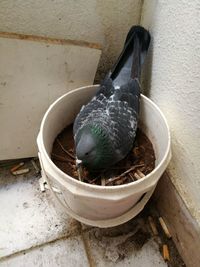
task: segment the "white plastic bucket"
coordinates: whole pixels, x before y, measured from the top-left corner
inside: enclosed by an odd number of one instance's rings
[[[91,185],[77,180],[64,173],[54,164],[50,157],[53,143],[57,135],[67,126],[73,123],[75,117],[82,105],[87,103],[96,92],[98,87],[93,85],[74,90],[62,96],[51,105],[44,116],[41,126],[37,141],[39,152],[39,156],[42,167],[43,176],[49,184],[51,191],[64,208],[69,215],[82,222],[89,225],[101,227],[109,227],[121,224],[129,220],[138,214],[142,210],[154,191],[157,183],[167,166],[171,158],[170,139],[169,129],[165,118],[159,108],[149,99],[142,95],[141,100],[140,126],[151,141],[155,150],[156,160],[156,167],[152,172],[142,179],[128,184],[116,186],[103,186]],[[52,190],[52,187],[58,190]]]

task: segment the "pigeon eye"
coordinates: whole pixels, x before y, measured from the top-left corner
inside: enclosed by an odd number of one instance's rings
[[[89,155],[89,152],[86,152],[85,155]]]

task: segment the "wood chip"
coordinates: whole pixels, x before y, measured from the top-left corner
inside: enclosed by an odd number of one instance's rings
[[[132,173],[130,173],[128,174],[132,181],[135,181],[134,176],[133,177]]]
[[[137,180],[138,180],[142,179],[141,178],[135,171],[134,176]]]
[[[145,177],[145,174],[143,173],[141,173],[143,172],[138,169],[136,172],[141,178]]]
[[[115,182],[115,185],[119,185],[124,184],[124,183],[128,178],[128,176],[124,176],[126,177],[123,177]]]
[[[134,173],[134,177],[138,180],[142,179],[142,178],[146,176],[139,170],[138,170]]]
[[[162,217],[159,217],[159,221],[164,232],[166,236],[170,239],[172,237],[169,231],[167,226]]]
[[[163,246],[163,257],[165,261],[170,261],[169,250],[167,245],[165,243]]]
[[[101,185],[103,186],[107,185],[106,184],[105,178],[101,178]]]

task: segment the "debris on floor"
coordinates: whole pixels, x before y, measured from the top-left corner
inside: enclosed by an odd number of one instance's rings
[[[102,229],[93,227],[88,229],[88,231],[84,230],[85,234],[89,239],[92,244],[90,248],[92,252],[96,256],[96,250],[100,252],[97,253],[102,253],[102,257],[104,258],[104,264],[107,266],[113,266],[108,264],[111,262],[120,266],[127,266],[125,265],[121,265],[125,259],[129,259],[132,257],[133,263],[134,265],[134,257],[131,256],[133,254],[136,258],[138,253],[140,254],[140,251],[148,249],[152,253],[156,253],[155,250],[160,251],[160,261],[159,258],[152,260],[158,264],[154,266],[185,267],[185,265],[178,253],[174,244],[172,240],[163,230],[160,223],[160,219],[159,215],[154,206],[153,202],[150,202],[140,214],[130,221],[122,225],[115,227],[106,229]],[[167,264],[168,265],[163,265],[161,258]],[[151,258],[148,266],[153,266],[151,263]],[[149,244],[154,245],[151,249]],[[153,255],[150,256],[153,258]]]
[[[49,191],[45,186],[45,192],[41,192],[39,183],[40,177],[38,174],[39,162],[35,159],[38,169],[34,165],[31,159],[21,159],[17,161],[8,161],[0,162],[0,210],[1,208],[0,221],[1,225],[0,232],[0,266],[13,267],[20,266],[27,267],[26,262],[34,262],[35,266],[40,266],[42,261],[43,266],[54,267],[58,266],[65,267],[67,262],[69,267],[74,266],[73,261],[76,257],[76,266],[109,267],[123,267],[130,266],[139,267],[143,266],[154,267],[183,267],[185,266],[176,249],[164,219],[158,214],[152,199],[140,214],[125,224],[115,227],[102,229],[84,225],[68,216],[55,202]],[[26,169],[30,169],[29,173],[14,176],[11,172],[12,168],[20,164],[20,168]],[[82,256],[78,257],[80,250]],[[51,260],[49,260],[49,252],[51,255]],[[20,163],[24,162],[23,167]]]

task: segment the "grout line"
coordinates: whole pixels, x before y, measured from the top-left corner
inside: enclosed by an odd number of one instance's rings
[[[80,235],[82,234],[78,231],[78,233],[65,235],[62,236],[49,241],[45,243],[37,244],[39,245],[32,246],[28,248],[17,251],[11,254],[5,255],[7,256],[0,257],[0,263],[6,260],[21,254],[26,253],[27,253],[38,248],[45,247],[47,245],[56,243],[57,241],[64,240],[79,236]]]
[[[51,38],[42,36],[28,35],[15,33],[9,32],[0,32],[0,37],[14,39],[25,40],[30,41],[34,41],[41,42],[49,44],[66,45],[73,45],[91,48],[95,49],[102,50],[102,46],[100,44],[96,43],[89,42],[81,40],[62,39],[55,38]]]
[[[86,254],[89,264],[90,267],[95,267],[96,265],[94,259],[93,259],[89,243],[85,235],[85,233],[89,232],[84,230],[83,231],[82,226],[80,222],[81,230],[81,236],[84,246],[84,247]],[[91,230],[90,228],[89,230]]]

